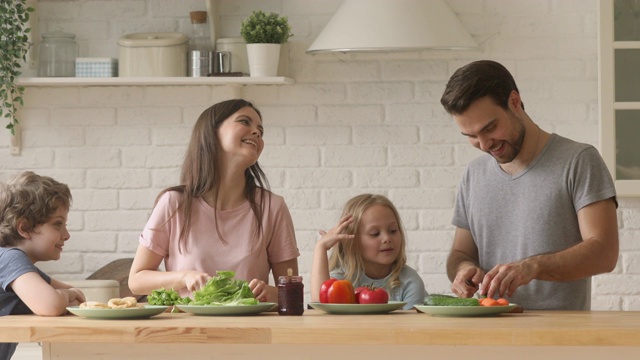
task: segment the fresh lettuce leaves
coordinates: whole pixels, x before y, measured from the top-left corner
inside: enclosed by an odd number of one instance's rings
[[[189,305],[229,306],[232,305],[256,305],[259,303],[250,289],[247,281],[243,280],[234,279],[235,275],[235,271],[217,271],[217,276],[210,278],[205,286],[199,290],[193,292],[193,298]]]
[[[181,305],[200,305],[219,306],[242,305],[256,305],[259,303],[250,289],[247,281],[235,279],[235,271],[217,271],[217,275],[209,279],[207,283],[203,288],[192,293],[193,300],[189,297],[180,297],[179,293],[173,289],[169,290],[162,289],[154,290],[147,298],[148,303],[152,305],[162,305],[166,306]]]
[[[151,294],[147,296],[147,300],[149,304],[153,305],[172,306],[178,304],[187,304],[192,300],[187,297],[180,297],[179,293],[172,289],[168,290],[162,289],[153,290]]]

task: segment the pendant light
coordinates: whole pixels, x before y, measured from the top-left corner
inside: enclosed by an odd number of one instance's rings
[[[308,53],[325,52],[360,52],[364,51],[377,52],[410,51],[429,49],[474,49],[478,46],[451,9],[445,0],[345,0],[307,51]]]

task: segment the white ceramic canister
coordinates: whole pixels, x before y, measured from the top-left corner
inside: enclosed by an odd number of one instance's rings
[[[187,57],[188,37],[180,33],[159,32],[157,33],[135,33],[126,35],[120,38],[118,42],[120,48],[119,67],[119,77],[183,77],[187,75]]]
[[[111,299],[120,297],[120,283],[116,280],[71,280],[67,281],[62,281],[74,287],[80,289],[84,294],[87,301],[96,301],[106,303]]]
[[[246,75],[249,75],[249,69],[246,44],[243,38],[239,37],[237,38],[219,38],[216,42],[216,51],[220,52],[225,51],[229,52],[231,65],[230,72],[240,72]]]

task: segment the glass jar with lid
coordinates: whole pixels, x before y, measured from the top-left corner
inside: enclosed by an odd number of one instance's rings
[[[304,287],[301,276],[293,276],[291,267],[287,271],[287,276],[279,276],[277,287],[278,291],[278,311],[279,315],[302,315],[304,311]]]
[[[78,45],[75,40],[75,35],[58,30],[42,34],[43,41],[39,45],[38,77],[75,77],[75,61],[78,54]]]

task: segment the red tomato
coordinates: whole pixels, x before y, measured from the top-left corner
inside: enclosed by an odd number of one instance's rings
[[[388,303],[389,297],[387,291],[383,288],[376,287],[372,286],[363,286],[357,288],[355,292],[356,294],[356,302],[360,304],[384,304]]]
[[[361,286],[355,289],[355,295],[356,303],[361,303],[359,302],[360,296],[360,295],[365,288],[366,290],[366,287],[365,286]]]
[[[320,294],[320,299],[321,303],[347,304],[351,304],[355,303],[355,295],[353,287],[350,281],[346,280],[338,280],[333,278],[324,282],[321,287]]]

